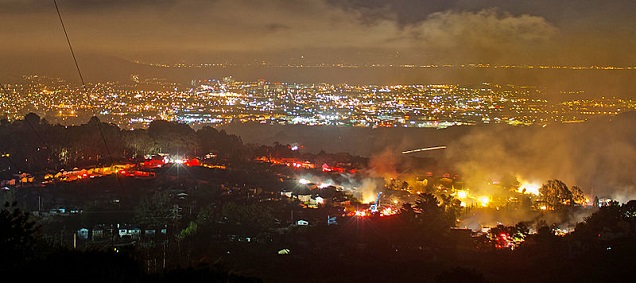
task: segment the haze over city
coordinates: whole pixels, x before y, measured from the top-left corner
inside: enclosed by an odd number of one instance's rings
[[[316,0],[297,2],[279,1],[60,1],[59,5],[86,81],[124,80],[132,73],[187,82],[193,78],[207,79],[232,75],[243,82],[263,78],[269,81],[386,84],[488,82],[550,86],[550,95],[558,95],[560,90],[573,91],[586,90],[585,97],[617,96],[633,98],[634,72],[630,69],[636,64],[634,35],[633,2],[625,1],[571,3],[567,1],[517,1],[513,4],[505,1],[439,1],[415,3],[408,1],[326,1]],[[48,75],[80,82],[53,4],[49,1],[10,1],[1,1],[3,43],[0,48],[3,65],[0,76],[5,81],[13,81],[26,74]],[[536,70],[541,66],[565,67],[610,67],[623,69],[608,71]],[[276,66],[392,66],[397,68],[280,68]],[[535,69],[496,69],[495,66],[531,66]],[[460,67],[479,63],[490,67],[476,70]],[[207,66],[203,68],[163,68],[156,66],[178,66]],[[419,66],[459,66],[459,68],[419,68]],[[236,68],[247,64],[251,67]]]
[[[111,0],[0,0],[0,201],[7,204],[0,215],[0,227],[19,227],[6,234],[8,252],[0,257],[0,271],[73,279],[95,275],[146,282],[202,279],[215,282],[379,281],[464,282],[509,282],[513,276],[527,276],[528,281],[623,281],[633,266],[636,229],[636,50],[636,2],[628,0],[594,1],[525,1],[237,0],[153,0],[133,1]],[[308,268],[327,271],[307,275]],[[547,271],[546,261],[556,268]]]

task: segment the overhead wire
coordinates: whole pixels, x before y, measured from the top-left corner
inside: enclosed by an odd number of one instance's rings
[[[56,0],[53,0],[58,17],[60,21],[60,23],[64,32],[66,40],[73,58],[75,65],[84,89],[86,92],[85,82],[80,69],[77,59],[70,40],[67,31],[61,14],[57,3]]]
[[[83,87],[84,93],[88,93],[87,91],[85,82],[80,68],[73,48],[64,23],[62,15],[59,8],[56,0],[53,0],[58,17],[61,25],[70,51],[80,79]],[[104,144],[106,150],[111,162],[111,166],[114,162],[110,149],[106,140],[102,129],[101,122],[96,116],[97,120],[97,126],[102,140]]]

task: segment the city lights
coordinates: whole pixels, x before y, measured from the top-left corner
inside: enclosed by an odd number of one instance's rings
[[[42,114],[49,113],[51,122],[77,123],[96,109],[103,121],[111,122],[128,129],[147,127],[150,122],[157,118],[197,125],[224,125],[233,121],[275,124],[330,125],[336,126],[379,127],[443,128],[455,125],[473,125],[487,123],[522,125],[581,122],[595,116],[612,116],[636,108],[636,102],[629,99],[612,98],[590,99],[574,99],[563,102],[552,102],[541,98],[542,90],[536,87],[501,85],[486,82],[473,85],[440,84],[420,85],[393,85],[385,86],[323,83],[319,84],[255,82],[240,82],[229,79],[219,80],[214,79],[197,81],[194,88],[184,87],[175,82],[151,78],[142,81],[160,90],[152,91],[130,89],[127,85],[116,82],[99,83],[87,86],[96,99],[88,99],[78,90],[82,87],[63,80],[41,76],[24,76],[21,82],[6,86],[10,96],[0,96],[0,102],[9,120],[20,120],[23,115],[17,107],[31,102]],[[446,148],[445,145],[404,151],[405,154]],[[291,150],[299,150],[302,146],[292,145]]]

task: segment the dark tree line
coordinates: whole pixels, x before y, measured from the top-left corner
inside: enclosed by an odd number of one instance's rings
[[[0,150],[3,156],[1,169],[6,171],[39,172],[45,170],[56,170],[71,166],[109,165],[115,162],[138,160],[147,155],[166,153],[195,157],[204,156],[208,153],[216,153],[220,158],[236,160],[245,159],[247,148],[239,137],[227,134],[224,130],[219,131],[211,127],[205,127],[197,131],[185,124],[160,120],[151,122],[147,129],[123,130],[114,124],[101,122],[97,117],[93,117],[85,124],[69,126],[53,125],[31,112],[22,120],[10,122],[6,120],[0,121]]]
[[[404,225],[396,238],[406,245],[438,247],[448,240],[448,236],[450,229],[456,227],[458,218],[461,208],[460,206],[461,202],[451,196],[443,195],[439,198],[431,193],[421,193],[413,204],[405,203],[402,207],[399,216]]]
[[[58,124],[54,125],[30,112],[23,120],[9,122],[5,119],[0,122],[0,174],[14,174],[20,172],[34,173],[87,166],[107,166],[120,162],[138,162],[147,156],[163,153],[188,157],[206,158],[210,153],[223,162],[239,163],[256,157],[281,158],[296,158],[313,161],[319,165],[326,163],[333,166],[341,162],[357,168],[365,167],[368,159],[347,154],[328,154],[323,151],[317,154],[301,153],[297,150],[292,150],[291,146],[277,142],[272,145],[244,144],[241,138],[209,126],[196,130],[186,124],[161,120],[156,120],[150,123],[147,129],[124,130],[113,124],[102,122],[96,117],[92,117],[86,124],[67,126]]]

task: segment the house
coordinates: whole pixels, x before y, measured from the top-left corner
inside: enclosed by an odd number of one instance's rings
[[[14,174],[15,178],[19,180],[20,184],[34,183],[34,178],[31,174],[27,173],[22,173],[20,174]]]
[[[325,199],[320,196],[316,196],[314,200],[316,204],[324,204]]]
[[[106,239],[111,237],[112,236],[112,232],[114,227],[111,225],[99,224],[94,226],[92,230],[91,237],[94,240]]]
[[[333,217],[327,216],[327,224],[330,225],[335,225],[337,224],[336,217],[336,216]]]
[[[351,205],[351,200],[348,199],[343,197],[339,197],[341,198],[334,198],[332,204],[335,206],[347,206]]]
[[[88,229],[84,227],[77,230],[77,236],[81,239],[85,240],[88,239],[89,235],[89,229]]]
[[[189,167],[198,166],[202,166],[202,164],[200,160],[196,158],[192,158],[185,161],[184,164],[185,165]]]
[[[157,230],[154,228],[148,228],[143,230],[143,236],[146,237],[155,237],[156,233]]]
[[[50,173],[46,173],[48,174],[45,174],[43,178],[45,182],[46,181],[51,181],[56,177],[52,174]]]
[[[284,190],[282,191],[281,192],[281,196],[285,196],[289,198],[293,197],[292,196],[292,192],[290,191]]]
[[[297,196],[298,200],[302,202],[310,202],[311,198],[311,194],[300,194],[298,195]]]
[[[152,158],[148,159],[141,163],[141,165],[145,168],[161,168],[165,163],[165,161],[163,157],[159,156],[153,156]]]
[[[15,186],[16,184],[16,179],[9,179],[5,180],[0,180],[0,186]]]
[[[56,215],[67,216],[71,214],[77,214],[81,212],[80,208],[74,207],[58,206],[57,208],[53,208],[49,210],[49,215]]]
[[[148,237],[150,238],[160,236],[165,236],[167,232],[166,226],[165,226],[161,228],[153,225],[153,226],[146,227],[142,232],[144,237]]]
[[[134,239],[139,238],[139,237],[141,233],[141,229],[137,227],[135,227],[131,225],[125,224],[121,224],[123,225],[118,224],[118,234],[120,238],[126,237],[130,237]]]

